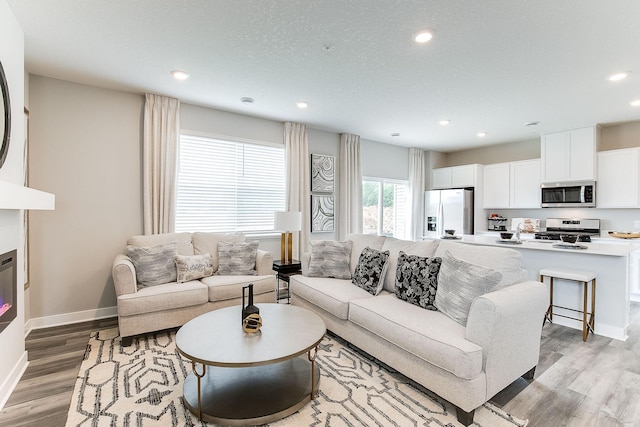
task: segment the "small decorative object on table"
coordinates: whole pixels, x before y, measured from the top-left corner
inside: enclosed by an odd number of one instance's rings
[[[262,319],[259,313],[259,308],[253,304],[253,283],[243,287],[242,314],[242,326],[244,331],[248,333],[254,333],[259,331],[262,325]],[[245,307],[245,291],[248,287],[248,303]]]

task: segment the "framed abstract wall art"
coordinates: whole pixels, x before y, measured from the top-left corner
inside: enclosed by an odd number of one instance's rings
[[[334,232],[334,196],[326,195],[311,195],[311,232]]]
[[[311,192],[318,192],[333,193],[335,188],[334,182],[335,174],[335,157],[333,156],[318,154],[311,154]]]

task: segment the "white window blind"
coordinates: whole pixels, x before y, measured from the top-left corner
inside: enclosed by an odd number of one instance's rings
[[[196,231],[261,233],[273,231],[273,211],[285,210],[285,169],[284,148],[272,146],[238,142],[190,135],[181,135],[180,139],[175,232],[192,232]]]

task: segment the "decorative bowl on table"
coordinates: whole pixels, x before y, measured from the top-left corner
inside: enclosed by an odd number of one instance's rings
[[[453,229],[448,229],[444,230],[446,235],[450,236],[454,236],[455,234],[455,230]]]
[[[501,239],[506,240],[508,240],[512,238],[513,234],[512,232],[501,232],[500,235]]]
[[[620,231],[609,231],[608,234],[613,237],[625,239],[629,239],[640,238],[640,232]]]
[[[576,235],[572,235],[564,234],[560,236],[562,242],[569,244],[575,244],[575,241],[576,243],[578,236]]]

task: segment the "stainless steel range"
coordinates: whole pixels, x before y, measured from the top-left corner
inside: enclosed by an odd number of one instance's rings
[[[600,233],[600,219],[586,219],[564,218],[548,218],[546,221],[546,231],[536,232],[533,239],[542,240],[559,241],[561,235],[565,234],[578,235],[578,242],[590,242],[592,236],[598,236]]]

